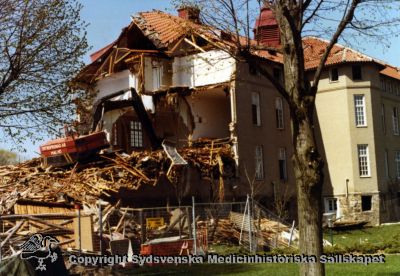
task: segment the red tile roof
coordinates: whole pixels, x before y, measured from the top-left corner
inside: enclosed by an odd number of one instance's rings
[[[200,30],[205,28],[203,26],[181,18],[177,16],[170,15],[160,11],[152,11],[150,12],[142,12],[137,16],[133,17],[133,22],[137,24],[143,31],[149,34],[156,34],[159,41],[166,47],[167,47],[172,43],[176,41],[185,34],[190,29]]]
[[[368,56],[350,48],[343,46],[337,43],[332,49],[325,64],[326,65],[334,65],[349,62],[373,62],[383,64],[383,62]],[[306,69],[315,69],[319,64],[320,59],[324,53],[325,50],[329,42],[325,40],[319,38],[311,37],[305,37],[303,41],[305,64]]]
[[[269,50],[257,50],[253,51],[253,54],[259,57],[269,60],[279,63],[283,63],[283,56],[281,53]]]
[[[236,36],[235,34],[231,35],[232,40],[228,39],[229,35],[222,39],[222,35],[217,35],[222,31],[215,30],[208,26],[194,23],[190,21],[159,11],[152,11],[150,12],[142,12],[137,16],[133,18],[134,23],[138,25],[143,31],[155,39],[157,39],[163,46],[167,47],[175,42],[188,33],[192,32],[199,33],[207,37],[213,41],[218,41],[228,47],[235,47],[235,44],[233,40]],[[282,63],[282,55],[277,52],[276,54],[266,50],[259,50],[252,52],[257,56],[276,62]],[[240,36],[240,43],[243,45],[247,44],[247,38]],[[258,43],[254,40],[250,38],[250,44],[255,45]]]
[[[208,38],[219,45],[231,49],[235,47],[234,39],[236,35],[217,35],[221,32],[205,25],[197,24],[188,20],[159,11],[154,10],[149,12],[142,12],[133,17],[133,24],[137,25],[146,36],[160,49],[164,49],[174,45],[180,39],[189,33],[196,33]],[[327,66],[351,62],[373,62],[384,66],[388,66],[387,64],[350,48],[336,44],[331,51],[326,63]],[[305,64],[306,70],[316,69],[323,54],[329,42],[320,38],[312,37],[305,37],[303,41]],[[253,50],[253,54],[262,58],[275,62],[282,63],[283,59],[282,53],[266,50]],[[91,55],[92,61],[96,60],[107,52],[116,42],[116,41],[99,50]],[[384,70],[380,73],[396,78],[400,78],[399,72],[391,66]],[[241,44],[247,43],[246,37],[240,37]],[[256,41],[250,40],[251,45],[256,45]]]
[[[390,66],[386,66],[380,73],[389,77],[394,78],[400,80],[400,68],[398,68]]]
[[[361,62],[372,62],[379,65],[384,67],[384,69],[380,71],[380,73],[389,77],[399,79],[400,81],[400,68],[397,68],[377,59],[371,57],[361,53],[353,49],[343,46],[339,44],[336,44],[331,51],[329,56],[325,65],[336,65],[344,63]],[[313,37],[308,37],[303,39],[303,44],[305,60],[305,66],[307,70],[315,69],[319,65],[319,61],[327,46],[329,42],[325,40]]]
[[[111,43],[91,54],[90,55],[91,61],[93,62],[95,61],[105,53],[112,47],[113,47],[116,42],[116,40]]]

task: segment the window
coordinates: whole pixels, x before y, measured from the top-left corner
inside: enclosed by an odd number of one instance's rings
[[[384,157],[384,161],[385,175],[386,179],[389,179],[390,177],[389,171],[388,156],[388,152],[386,148],[385,150]]]
[[[365,105],[365,96],[363,95],[354,95],[355,113],[355,118],[356,126],[359,127],[365,127],[367,124],[366,120]]]
[[[260,100],[259,93],[255,92],[253,92],[252,95],[252,119],[253,125],[259,126],[261,125],[260,108]]]
[[[393,110],[392,118],[393,128],[393,134],[395,135],[399,135],[399,128],[398,115],[398,111],[397,107],[394,107]]]
[[[136,148],[143,147],[143,143],[142,130],[141,123],[137,121],[130,121],[129,128],[130,126],[130,145],[132,148]]]
[[[362,80],[362,73],[361,66],[359,65],[353,65],[352,68],[352,76],[353,80]]]
[[[396,176],[399,180],[400,178],[400,151],[395,151],[395,162],[396,172]]]
[[[160,64],[156,63],[155,63],[152,69],[152,73],[153,87],[153,91],[156,90],[158,90],[162,84],[162,78],[163,68]]]
[[[339,76],[338,72],[338,68],[332,68],[330,71],[330,81],[333,82],[338,81]]]
[[[287,180],[287,173],[286,156],[286,149],[284,148],[279,148],[279,172],[280,180],[284,180],[283,181]]]
[[[384,104],[382,104],[381,109],[381,118],[382,130],[385,135],[386,133],[386,125],[385,112],[385,108]]]
[[[359,168],[359,173],[360,177],[366,177],[370,176],[369,162],[368,145],[364,145],[366,144],[362,145],[358,145],[358,150]]]
[[[367,211],[371,210],[372,206],[372,196],[368,195],[370,196],[361,196],[361,199],[362,211]]]
[[[278,97],[275,101],[276,119],[276,127],[279,129],[283,129],[284,127],[283,107],[282,99],[283,98]]]
[[[337,199],[335,198],[325,198],[325,212],[328,213],[336,213],[337,211]]]
[[[257,180],[261,180],[264,178],[263,163],[263,150],[262,146],[256,146],[255,151],[255,177]]]

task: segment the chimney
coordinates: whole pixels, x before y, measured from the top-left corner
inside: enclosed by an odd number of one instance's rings
[[[178,9],[178,16],[183,19],[191,21],[195,23],[200,24],[200,9],[196,7],[192,6],[182,6],[182,7]]]
[[[280,32],[278,24],[274,14],[272,10],[268,7],[264,6],[261,10],[260,14],[256,21],[254,29],[254,36],[256,41],[260,44],[264,46],[274,47],[276,48],[280,46]]]

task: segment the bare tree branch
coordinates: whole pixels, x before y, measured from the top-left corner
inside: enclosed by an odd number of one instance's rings
[[[319,64],[316,71],[314,75],[313,81],[311,89],[312,89],[311,94],[315,95],[317,91],[319,82],[321,75],[323,69],[329,55],[334,45],[337,43],[338,39],[347,25],[350,23],[354,16],[354,12],[361,0],[352,0],[351,6],[350,7],[346,14],[344,15],[343,19],[338,26],[336,31],[334,35],[332,37],[327,47],[326,48],[324,53],[320,60]]]

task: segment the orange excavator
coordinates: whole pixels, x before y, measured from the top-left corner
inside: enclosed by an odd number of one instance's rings
[[[105,131],[96,131],[96,129],[102,129],[102,124],[99,124],[102,120],[104,113],[111,110],[132,105],[141,122],[143,127],[147,134],[151,143],[152,149],[160,148],[161,144],[156,135],[153,128],[140,96],[139,96],[134,88],[130,88],[131,96],[131,100],[115,101],[110,100],[125,93],[130,89],[115,92],[103,98],[94,105],[92,132],[91,134],[81,136],[69,130],[67,126],[64,127],[64,137],[52,140],[40,146],[42,163],[45,167],[50,165],[58,167],[69,165],[79,162],[86,162],[95,159],[98,154],[101,150],[109,147],[110,145],[107,139]]]
[[[93,133],[88,135],[80,136],[70,132],[66,126],[65,128],[65,137],[52,140],[40,146],[40,150],[43,164],[45,166],[51,165],[57,167],[87,161],[96,156],[101,149],[108,148],[109,144],[106,138],[106,134],[102,131]]]

